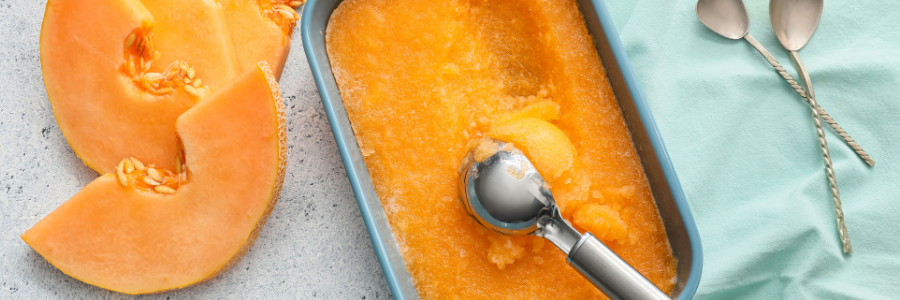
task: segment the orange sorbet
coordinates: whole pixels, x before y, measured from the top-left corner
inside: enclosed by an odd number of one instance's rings
[[[670,292],[675,284],[676,262],[633,143],[579,9],[573,0],[462,0],[440,1],[404,0],[346,0],[333,12],[326,33],[327,53],[367,167],[421,299],[604,299],[603,295],[566,263],[566,256],[551,244],[532,236],[502,236],[482,227],[467,214],[458,198],[458,171],[469,150],[492,151],[478,146],[487,137],[509,141],[525,152],[547,179],[564,216],[580,231],[589,230],[665,292]],[[558,141],[549,146],[539,141]]]

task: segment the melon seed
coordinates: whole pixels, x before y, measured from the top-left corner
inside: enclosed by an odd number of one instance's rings
[[[162,74],[158,73],[146,73],[143,77],[143,79],[152,82],[156,82],[165,79],[165,78]]]
[[[126,158],[126,159],[123,160],[124,164],[124,168],[123,169],[125,174],[128,174],[135,170],[134,164],[133,163],[131,159]]]
[[[138,171],[144,171],[145,169],[145,167],[142,162],[137,159],[133,157],[130,158],[134,166],[134,168]]]
[[[149,37],[146,37],[148,45],[148,47],[147,48],[155,52],[155,50],[154,43],[152,38],[148,36]]]
[[[202,87],[204,88],[199,88],[198,91],[200,95],[200,98],[204,98],[210,94],[211,92],[208,87]]]
[[[198,91],[192,86],[188,85],[185,85],[184,88],[185,92],[186,92],[190,95],[195,97],[199,97]],[[177,170],[176,173],[178,172]]]
[[[141,39],[137,41],[137,45],[135,47],[136,52],[139,56],[140,55],[143,53],[144,44],[143,39]]]
[[[136,36],[134,32],[132,32],[126,39],[125,47],[126,49],[131,47],[133,44],[136,38]]]
[[[158,95],[162,95],[166,94],[171,93],[174,91],[171,87],[166,87],[164,88],[151,90],[152,93]]]
[[[117,167],[116,170],[116,177],[119,184],[124,187],[127,187],[127,181],[124,173],[121,167]]]
[[[286,20],[290,20],[291,22],[294,18],[294,15],[290,12],[286,10],[278,10],[278,11]]]
[[[144,43],[144,45],[141,54],[148,58],[153,56],[152,50],[150,46],[150,40],[148,39],[146,39]]]
[[[286,5],[282,4],[276,4],[275,7],[280,10],[289,11],[293,10],[292,8]]]
[[[167,194],[172,194],[176,192],[175,190],[167,186],[161,185],[154,187],[154,189],[155,191],[160,193]]]
[[[172,80],[179,72],[171,68],[171,65],[170,67],[166,69],[165,74],[166,79],[168,80]]]
[[[134,77],[136,74],[136,69],[135,69],[133,56],[129,55],[128,56],[125,63],[128,72],[130,76]]]
[[[163,179],[162,177],[156,169],[152,168],[148,168],[147,171],[147,173],[150,177],[151,178],[162,183]]]
[[[145,183],[146,183],[152,186],[159,186],[161,183],[158,182],[149,177],[144,177],[143,179]]]

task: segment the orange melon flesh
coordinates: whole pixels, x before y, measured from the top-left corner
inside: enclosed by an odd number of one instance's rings
[[[265,63],[261,63],[180,116],[177,123],[177,132],[183,142],[188,177],[173,194],[156,193],[139,184],[137,171],[127,175],[127,187],[120,186],[113,174],[102,175],[22,235],[23,240],[61,271],[87,283],[122,293],[135,294],[156,292],[184,287],[215,276],[229,267],[248,250],[278,199],[284,175],[286,149],[283,105],[276,81]]]
[[[284,1],[236,0],[222,0],[221,4],[224,9],[236,53],[241,65],[245,68],[251,67],[259,61],[266,61],[272,67],[276,78],[280,78],[285,63],[290,49],[290,38],[296,19],[287,19],[274,8],[275,3],[285,4]]]
[[[161,18],[153,18],[150,10],[137,0],[49,0],[46,8],[40,42],[42,73],[57,122],[72,148],[85,164],[102,174],[111,173],[122,158],[132,156],[139,157],[145,162],[172,169],[177,151],[177,139],[173,130],[176,118],[201,98],[187,94],[182,82],[173,86],[173,91],[160,95],[152,93],[138,82],[143,73],[158,71],[168,65],[167,59],[184,58],[195,66],[195,77],[209,85],[218,86],[232,78],[236,72],[232,48],[213,6],[202,0],[185,0],[182,8],[160,13]],[[128,67],[130,53],[126,47],[131,33],[160,40],[155,42],[160,58],[151,64],[152,69],[140,71],[132,77]],[[172,0],[148,0],[154,10]],[[205,48],[196,50],[194,42]],[[157,26],[163,31],[158,34],[154,32]],[[177,40],[191,36],[193,40]],[[164,34],[174,35],[168,40]],[[206,39],[195,38],[202,34]]]
[[[163,72],[170,63],[177,60],[183,60],[196,69],[197,77],[202,78],[204,85],[215,89],[225,84],[239,74],[242,69],[235,54],[225,15],[222,7],[212,0],[140,0],[155,19],[156,23],[153,29],[156,48],[161,54],[150,69],[151,72]],[[244,69],[251,69],[254,65],[249,65]]]

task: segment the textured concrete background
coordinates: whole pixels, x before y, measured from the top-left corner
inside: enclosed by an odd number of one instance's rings
[[[300,40],[299,28],[295,29],[291,52],[281,80],[281,88],[287,107],[289,162],[281,198],[252,249],[233,267],[222,275],[203,284],[160,295],[130,296],[112,292],[83,283],[60,272],[21,240],[20,235],[99,175],[84,165],[67,144],[53,116],[41,76],[39,56],[39,36],[46,0],[0,0],[0,299],[255,299],[262,298],[387,299],[390,295],[361,218],[307,63]]]

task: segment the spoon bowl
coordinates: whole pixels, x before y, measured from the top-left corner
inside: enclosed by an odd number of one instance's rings
[[[772,25],[777,37],[786,50],[795,52],[798,51],[806,45],[815,31],[820,20],[823,8],[823,0],[771,0],[769,9]]]
[[[749,31],[749,18],[745,7],[742,0],[699,0],[696,9],[697,15],[702,23],[715,32],[729,39],[740,39],[747,35]]]
[[[471,162],[460,178],[460,197],[468,213],[484,226],[501,234],[514,235],[525,235],[534,233],[537,229],[539,215],[543,213],[548,213],[555,203],[546,183],[525,155],[520,151],[500,151],[481,162]]]

